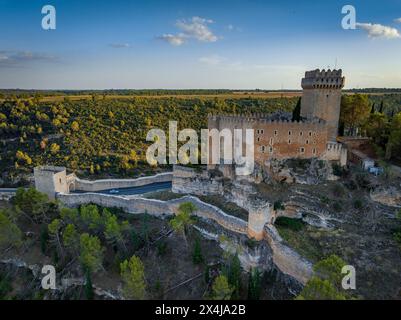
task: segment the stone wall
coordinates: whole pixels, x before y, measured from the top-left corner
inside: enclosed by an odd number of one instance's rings
[[[74,183],[75,185],[75,190],[86,191],[88,192],[105,190],[112,189],[125,188],[142,186],[154,183],[165,182],[172,181],[173,176],[173,172],[165,172],[167,173],[162,173],[152,176],[142,177],[135,179],[108,179],[89,181],[91,180],[84,180],[76,178]]]
[[[278,233],[275,227],[271,224],[265,224],[265,238],[273,252],[273,263],[278,267],[281,272],[294,278],[298,281],[304,285],[309,280],[313,273],[312,264],[301,256],[295,251],[289,247],[285,245],[282,239]]]
[[[227,214],[220,209],[212,205],[208,204],[193,196],[184,196],[181,198],[165,201],[135,197],[127,197],[94,193],[87,193],[83,194],[58,194],[57,199],[65,205],[69,207],[76,207],[80,205],[91,203],[106,207],[116,207],[124,209],[126,212],[134,214],[147,213],[155,216],[172,215],[176,213],[180,204],[187,202],[193,203],[197,209],[194,214],[202,218],[209,219],[214,221],[223,227],[231,231],[243,234],[247,234],[247,222],[238,218]]]
[[[11,199],[16,193],[16,189],[4,189],[0,188],[0,200],[4,200],[7,201]]]

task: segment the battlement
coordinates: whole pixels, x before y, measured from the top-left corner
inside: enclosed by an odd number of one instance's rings
[[[342,77],[342,69],[336,70],[324,70],[315,69],[317,70],[309,71],[305,72],[305,76],[302,80],[301,84],[303,89],[343,89],[345,82],[345,77]]]
[[[295,121],[287,119],[281,119],[279,120],[271,119],[271,115],[267,114],[257,113],[252,114],[243,115],[233,114],[220,114],[216,115],[210,114],[208,116],[208,120],[215,121],[223,121],[227,123],[234,123],[232,124],[238,123],[238,124],[242,123],[247,122],[251,125],[256,124],[261,124],[284,125],[288,124],[311,125],[315,125],[325,127],[326,121],[322,119],[317,118],[309,119],[304,119],[300,121]]]
[[[66,169],[65,167],[57,166],[39,166],[34,168],[34,171],[38,173],[40,172],[42,174],[55,174],[60,173],[66,171]]]

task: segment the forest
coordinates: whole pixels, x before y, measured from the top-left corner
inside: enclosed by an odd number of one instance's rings
[[[70,100],[68,96],[59,101],[50,101],[36,94],[25,99],[12,97],[0,101],[0,186],[6,187],[23,186],[29,184],[27,180],[34,166],[48,164],[65,166],[80,176],[90,176],[94,178],[116,176],[134,176],[156,173],[169,167],[150,167],[145,160],[145,152],[150,143],[146,141],[146,135],[149,129],[156,128],[167,129],[169,120],[178,121],[178,129],[192,128],[198,131],[202,128],[207,128],[207,114],[212,113],[268,113],[278,110],[292,112],[299,101],[299,97],[261,97],[226,95],[189,97],[172,95],[168,97],[150,96],[136,96],[115,98],[98,94],[79,100]],[[371,95],[343,95],[342,108],[342,127],[359,128],[359,133],[371,136],[379,156],[397,162],[400,154],[399,137],[400,128],[401,94]]]
[[[104,99],[100,97],[78,101],[71,101],[67,99],[59,103],[42,102],[36,98],[25,100],[7,100],[0,103],[0,125],[1,141],[0,165],[2,173],[7,172],[7,177],[2,177],[5,184],[14,185],[16,176],[20,173],[31,172],[34,166],[45,164],[63,165],[81,175],[90,175],[103,176],[107,175],[132,176],[149,173],[164,169],[151,167],[145,161],[145,151],[151,143],[146,141],[146,135],[149,129],[154,128],[168,129],[168,120],[178,121],[178,129],[191,128],[198,130],[207,127],[207,113],[246,113],[261,112],[268,113],[279,109],[290,111],[294,108],[298,98],[279,98],[265,99],[243,98],[239,99],[199,98],[178,99],[173,97],[160,99],[156,98]]]

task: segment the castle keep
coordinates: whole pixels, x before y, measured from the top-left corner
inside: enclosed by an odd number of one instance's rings
[[[208,120],[208,128],[221,130],[226,129],[232,130],[237,129],[254,129],[255,157],[255,162],[262,166],[266,165],[266,162],[272,159],[282,159],[299,158],[307,159],[316,158],[324,160],[338,161],[344,166],[346,162],[346,150],[336,141],[338,129],[341,99],[341,93],[345,79],[342,75],[342,70],[316,70],[306,72],[302,82],[301,117],[300,121],[293,121],[290,114],[277,114],[270,115],[260,114],[253,114],[248,116],[238,115],[209,115]]]

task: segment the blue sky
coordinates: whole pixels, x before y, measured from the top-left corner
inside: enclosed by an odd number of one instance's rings
[[[321,1],[271,1],[265,0],[241,1],[237,0],[167,1],[148,0],[144,1],[102,1],[0,0],[0,88],[75,89],[138,88],[164,88],[299,89],[304,71],[309,69],[334,67],[337,59],[337,65],[342,68],[347,79],[345,87],[401,87],[401,0]],[[56,8],[57,25],[55,30],[42,30],[41,25],[41,8],[48,3]],[[345,30],[341,28],[342,13],[341,8],[348,3],[356,7],[357,30]]]

